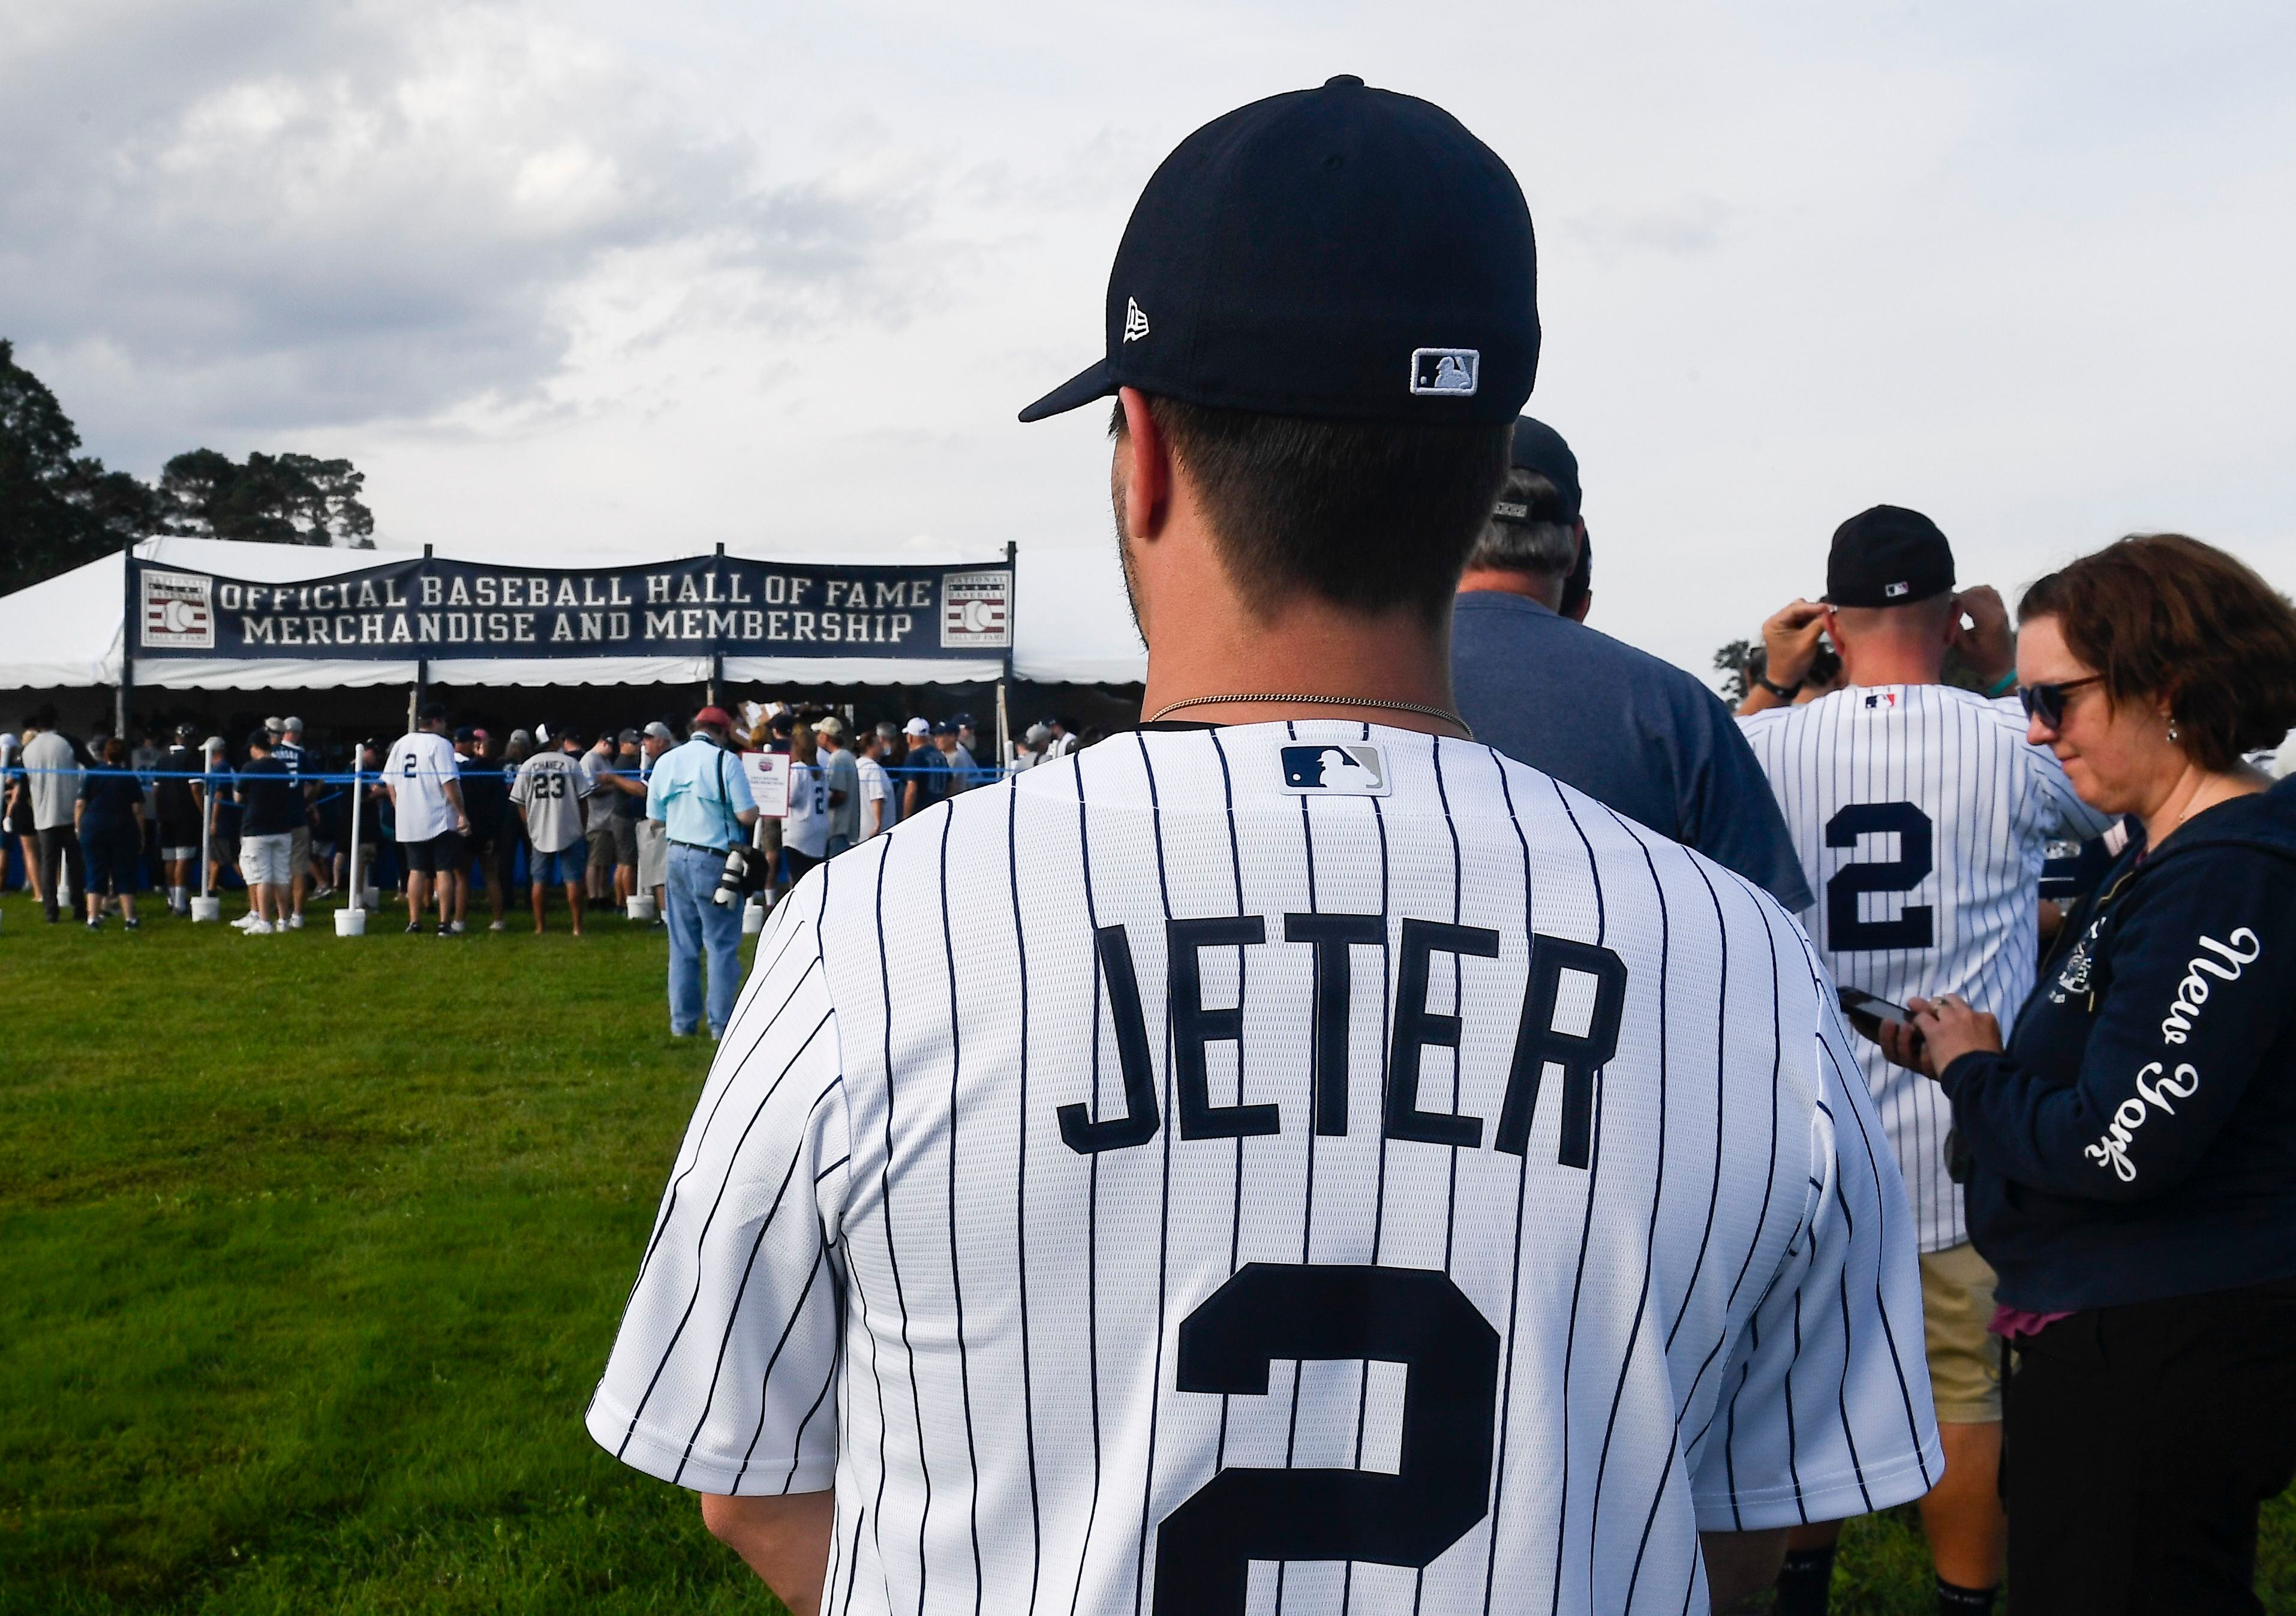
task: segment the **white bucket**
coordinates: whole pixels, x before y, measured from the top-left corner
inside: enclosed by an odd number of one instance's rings
[[[352,937],[364,936],[367,915],[365,910],[339,909],[334,912],[333,920],[335,932],[338,937]]]
[[[219,922],[222,904],[219,897],[194,897],[189,899],[190,917],[193,923],[209,923]]]
[[[380,887],[370,885],[364,889],[362,908],[370,911],[378,909],[381,905],[381,893]]]
[[[765,925],[767,912],[765,905],[753,899],[744,906],[742,920],[742,931],[744,935],[757,935],[761,933]]]
[[[650,923],[656,918],[656,904],[651,896],[639,895],[630,897],[627,901],[626,909],[627,917],[631,922]]]

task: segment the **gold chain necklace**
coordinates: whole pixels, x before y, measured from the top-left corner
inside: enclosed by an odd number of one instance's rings
[[[1380,699],[1300,693],[1240,693],[1185,698],[1168,704],[1151,716],[1147,722],[1159,722],[1172,713],[1186,709],[1210,705],[1283,703],[1356,707],[1382,710],[1403,711],[1438,719],[1455,726],[1471,740],[1474,737],[1471,727],[1456,711],[1425,704]]]

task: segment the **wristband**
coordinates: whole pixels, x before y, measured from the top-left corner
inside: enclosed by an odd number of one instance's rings
[[[2017,677],[2013,669],[2003,676],[1999,681],[1986,689],[1984,693],[1988,699],[1995,699],[2008,694],[2018,687]]]
[[[1755,683],[1780,701],[1791,701],[1802,688],[1803,681],[1798,680],[1792,685],[1783,686],[1774,682],[1765,675],[1756,675]]]

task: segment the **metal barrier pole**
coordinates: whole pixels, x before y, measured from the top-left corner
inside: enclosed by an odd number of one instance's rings
[[[348,869],[350,907],[355,911],[362,909],[364,888],[359,865],[362,799],[363,793],[360,785],[360,750],[356,742],[352,752],[350,774],[353,801],[350,817],[350,842]]]
[[[213,780],[213,748],[204,742],[201,749],[202,765],[202,820],[201,843],[200,893],[202,900],[210,896],[210,833],[216,809],[216,789]]]

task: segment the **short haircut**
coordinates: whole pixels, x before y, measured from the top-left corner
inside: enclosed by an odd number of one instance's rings
[[[1466,562],[1467,570],[1492,570],[1558,576],[1569,573],[1576,562],[1578,545],[1574,518],[1557,487],[1544,473],[1511,465],[1496,502],[1524,506],[1524,518],[1502,520],[1495,514],[1488,515]]]
[[[1446,613],[1468,554],[1488,515],[1507,468],[1513,422],[1410,425],[1318,420],[1216,408],[1165,397],[1151,397],[1148,413],[1198,492],[1218,553],[1249,607],[1262,619],[1274,616],[1286,600],[1308,592],[1346,609],[1377,615],[1405,608],[1431,621]],[[1127,431],[1120,401],[1111,422],[1111,435],[1120,440]]]
[[[2166,696],[2184,751],[2204,770],[2227,770],[2247,751],[2277,744],[2296,722],[2296,609],[2248,566],[2223,551],[2182,534],[2131,535],[2038,580],[2019,603],[2021,622],[2054,618],[2072,652],[2099,675],[2114,705]]]
[[[1832,608],[1849,633],[1900,630],[1908,633],[1931,634],[1940,630],[1954,615],[1959,595],[1949,588],[1919,598],[1880,606],[1838,606]]]
[[[271,741],[267,731],[258,726],[250,733],[247,744],[250,751],[258,750],[268,751],[271,747]]]
[[[443,722],[447,717],[447,709],[442,702],[430,701],[422,704],[418,710],[418,721],[423,724]]]

